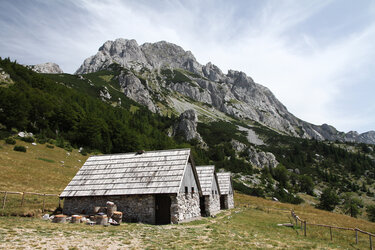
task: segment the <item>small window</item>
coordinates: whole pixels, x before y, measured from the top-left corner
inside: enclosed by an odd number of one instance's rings
[[[217,194],[217,191],[215,189],[215,194]]]
[[[188,188],[189,187],[185,186],[185,194],[189,193],[188,192]]]
[[[194,187],[191,187],[191,192],[194,193]]]
[[[214,195],[214,190],[212,190],[212,195]]]

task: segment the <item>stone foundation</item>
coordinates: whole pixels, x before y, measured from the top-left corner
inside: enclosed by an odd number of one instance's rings
[[[126,195],[122,196],[101,196],[79,197],[73,197],[65,198],[64,202],[63,213],[68,215],[77,214],[91,214],[95,207],[105,207],[107,201],[113,201],[117,206],[117,210],[123,212],[123,221],[130,222],[139,222],[151,224],[155,224],[155,197],[152,195]]]
[[[211,216],[217,214],[220,210],[220,195],[216,194],[213,195],[205,196],[205,212],[206,216]]]
[[[199,194],[197,193],[189,193],[187,194],[182,193],[175,195],[171,195],[171,223],[176,224],[180,222],[194,219],[200,217],[200,208],[199,201],[200,203]]]

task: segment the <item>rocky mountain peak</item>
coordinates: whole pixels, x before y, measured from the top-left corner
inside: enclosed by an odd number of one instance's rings
[[[29,65],[28,67],[32,69],[34,71],[38,73],[58,74],[60,74],[64,73],[61,69],[58,64],[50,62],[48,62],[46,63],[34,65]]]
[[[190,51],[186,51],[180,46],[164,41],[153,43],[146,43],[139,46],[135,40],[131,40],[120,38],[113,41],[106,41],[100,48],[96,55],[87,58],[76,72],[76,74],[83,74],[97,71],[105,68],[113,63],[117,63],[124,67],[139,70],[142,68],[155,69],[159,69],[164,67],[175,68],[181,68],[202,75],[202,66],[198,63],[193,55]]]
[[[202,67],[202,69],[204,76],[208,78],[209,80],[217,82],[224,81],[225,77],[225,76],[219,68],[215,65],[210,62],[208,63]]]

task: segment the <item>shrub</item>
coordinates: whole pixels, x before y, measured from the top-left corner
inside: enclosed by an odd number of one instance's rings
[[[371,205],[367,207],[366,210],[368,217],[370,221],[375,222],[375,205]]]
[[[15,146],[14,149],[14,151],[25,152],[26,152],[26,147],[22,146]]]
[[[47,140],[43,138],[38,138],[37,141],[39,144],[45,144]]]
[[[29,143],[35,142],[35,139],[32,137],[24,137],[22,138],[21,139],[21,140]]]
[[[47,144],[46,147],[48,148],[52,148],[50,149],[54,148],[54,145]]]
[[[5,141],[7,144],[14,145],[16,144],[16,140],[13,138],[10,137],[5,140]]]

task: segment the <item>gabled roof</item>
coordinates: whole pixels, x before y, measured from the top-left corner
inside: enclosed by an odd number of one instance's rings
[[[220,193],[226,195],[224,194],[229,194],[229,192],[231,188],[231,173],[229,172],[224,172],[222,173],[217,173],[218,183],[218,184],[220,188]]]
[[[190,157],[190,149],[175,149],[173,150],[151,151],[140,153],[130,153],[110,155],[94,156],[89,157],[82,167],[61,194],[60,197],[93,196],[144,194],[178,193],[183,176]]]
[[[212,187],[214,178],[215,178],[217,182],[217,178],[215,172],[215,166],[211,165],[207,166],[196,166],[197,171],[199,180],[202,190],[202,195],[211,195],[212,191]]]

